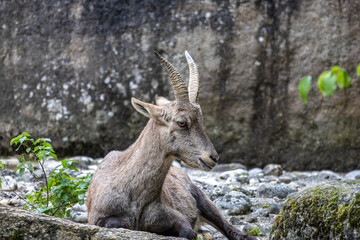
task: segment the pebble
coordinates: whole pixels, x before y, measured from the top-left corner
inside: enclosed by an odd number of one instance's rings
[[[247,169],[246,166],[240,163],[231,163],[227,164],[220,164],[215,167],[212,171],[215,172],[222,172],[234,170],[241,169],[245,170]]]
[[[265,173],[264,172],[261,168],[254,168],[250,170],[249,169],[248,174],[251,176],[255,176],[261,174]]]
[[[274,184],[264,183],[266,184],[262,184],[259,186],[257,191],[259,195],[267,197],[277,197],[281,199],[282,199],[286,198],[289,193],[296,192],[296,190],[291,187],[287,185],[278,184]]]
[[[263,170],[265,176],[271,175],[276,176],[281,176],[283,172],[283,170],[281,166],[282,165],[276,164],[269,164],[265,166]]]
[[[278,214],[280,211],[283,205],[284,204],[271,204],[267,209],[270,214]]]
[[[340,175],[332,171],[328,170],[322,170],[319,175],[320,178],[332,180],[339,180],[341,179]]]
[[[348,172],[345,176],[346,179],[355,180],[359,180],[360,178],[360,170],[355,170]]]

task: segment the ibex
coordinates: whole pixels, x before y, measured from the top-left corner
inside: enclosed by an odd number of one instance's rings
[[[177,70],[164,58],[155,52],[157,56],[169,74],[173,85],[175,101],[170,101],[164,98],[157,98],[155,105],[132,98],[132,105],[137,111],[150,119],[138,138],[129,148],[123,151],[111,151],[104,159],[97,169],[90,184],[87,197],[88,223],[109,228],[123,228],[146,231],[164,235],[184,237],[188,239],[196,239],[199,223],[204,222],[213,226],[223,233],[228,239],[256,239],[244,234],[229,223],[203,192],[192,183],[186,173],[179,169],[171,166],[175,158],[192,167],[209,171],[217,165],[219,157],[203,128],[203,121],[202,112],[198,100],[199,88],[197,67],[190,55],[185,51],[190,73],[189,91]]]

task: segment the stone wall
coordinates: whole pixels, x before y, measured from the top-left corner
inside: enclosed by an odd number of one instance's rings
[[[360,84],[354,70],[360,59],[360,3],[356,0],[313,0],[197,1],[150,0],[146,1],[120,1],[80,0],[74,1],[25,0],[21,1],[1,1],[0,9],[0,155],[14,154],[8,144],[12,137],[25,130],[38,137],[43,136],[52,138],[57,153],[64,156],[81,154],[95,157],[102,156],[112,149],[123,149],[133,142],[147,120],[131,108],[130,98],[134,97],[153,103],[156,95],[173,98],[169,78],[153,54],[154,50],[158,51],[173,63],[185,77],[188,73],[184,52],[188,50],[198,64],[200,75],[200,101],[205,117],[206,130],[220,154],[221,162],[241,162],[249,166],[263,166],[268,163],[280,163],[287,169],[329,169],[344,171],[360,167]],[[333,97],[323,98],[317,90],[316,79],[319,74],[337,63],[347,69],[352,77],[351,88],[344,90],[338,90]],[[297,90],[298,79],[308,74],[314,78],[309,96],[309,104],[303,104]]]

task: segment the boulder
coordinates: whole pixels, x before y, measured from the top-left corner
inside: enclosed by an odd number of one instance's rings
[[[68,220],[52,217],[42,214],[37,214],[0,204],[0,239],[23,239],[27,240],[50,239],[75,240],[86,239],[92,239],[96,240],[105,239],[118,239],[137,240],[154,239],[163,240],[170,239],[174,240],[180,238],[168,237],[162,236],[146,232],[138,231],[133,231],[125,229],[109,229],[100,227],[77,223]]]
[[[360,239],[360,181],[355,182],[341,182],[337,181],[322,184],[314,187],[308,188],[294,195],[287,200],[276,219],[272,227],[269,240],[285,240],[289,239],[298,240],[306,239],[310,240],[321,239]]]

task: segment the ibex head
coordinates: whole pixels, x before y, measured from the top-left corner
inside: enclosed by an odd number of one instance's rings
[[[189,166],[205,170],[209,170],[216,166],[219,158],[217,153],[203,128],[203,120],[201,108],[197,101],[199,92],[198,71],[195,63],[186,50],[185,54],[189,67],[189,89],[187,89],[186,84],[172,64],[156,52],[154,53],[158,58],[169,74],[172,82],[175,97],[175,101],[170,101],[162,97],[156,99],[156,105],[140,101],[132,97],[132,104],[137,111],[156,122],[161,132],[160,136],[161,140],[165,144],[164,148],[168,154],[174,156],[179,160],[184,162]]]

